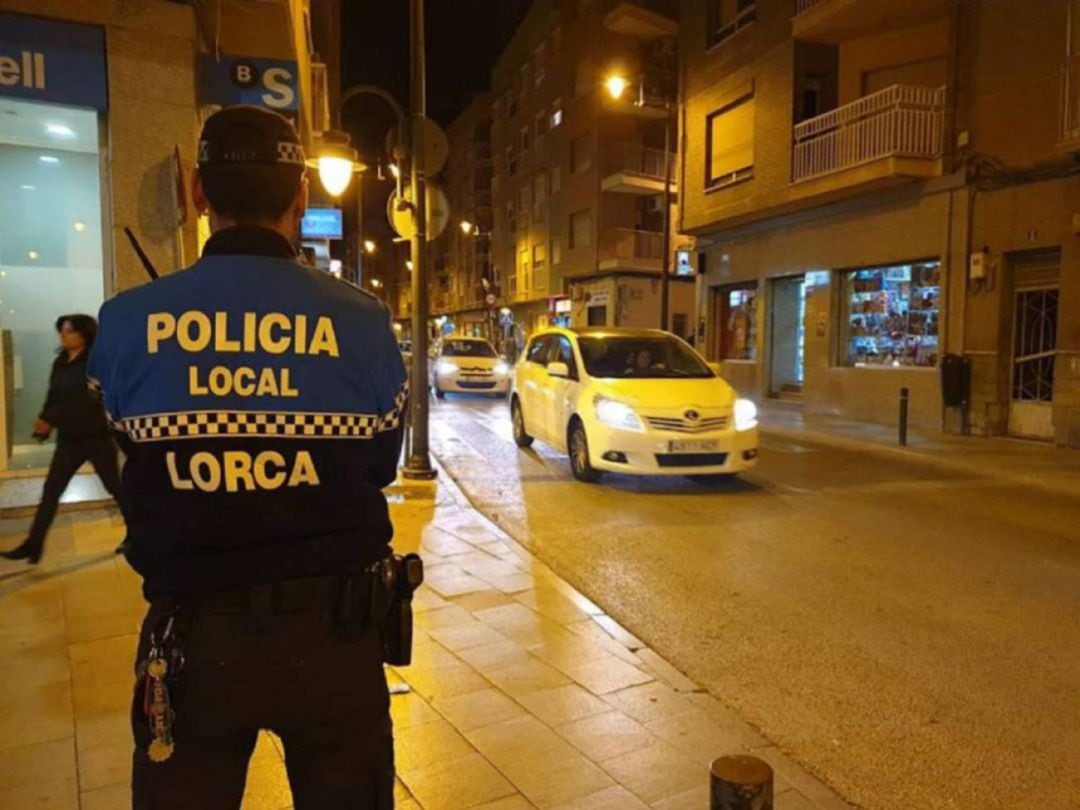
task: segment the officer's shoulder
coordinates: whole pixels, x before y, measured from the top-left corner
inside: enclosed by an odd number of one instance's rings
[[[135,287],[120,292],[105,302],[100,309],[100,317],[122,317],[127,314],[134,314],[146,308],[158,305],[163,301],[168,301],[171,292],[180,286],[186,286],[189,282],[188,275],[192,268],[188,267]]]
[[[304,268],[308,273],[315,277],[321,293],[337,300],[346,306],[357,308],[361,310],[378,314],[382,316],[389,312],[388,306],[372,293],[349,281],[331,276],[321,271],[311,268]]]

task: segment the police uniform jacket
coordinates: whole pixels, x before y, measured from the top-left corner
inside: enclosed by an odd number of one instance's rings
[[[296,262],[293,247],[276,231],[241,226],[217,232],[207,243],[202,258],[189,268],[120,295],[104,304],[88,370],[92,385],[101,389],[107,414],[128,455],[122,479],[131,504],[128,560],[143,577],[147,598],[348,571],[387,555],[392,529],[382,488],[395,479],[407,393],[407,378],[385,305],[363,291]]]

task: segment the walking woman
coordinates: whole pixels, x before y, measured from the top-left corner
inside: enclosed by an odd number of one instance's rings
[[[88,390],[86,375],[87,362],[97,330],[96,320],[88,314],[63,315],[55,321],[61,347],[52,368],[47,399],[35,426],[34,435],[40,441],[46,440],[55,427],[58,431],[58,440],[44,486],[42,497],[28,536],[21,545],[0,555],[9,559],[38,563],[42,555],[46,535],[56,513],[61,496],[80,467],[89,459],[104,485],[126,516],[125,502],[121,486],[116,447],[109,433],[103,406]]]

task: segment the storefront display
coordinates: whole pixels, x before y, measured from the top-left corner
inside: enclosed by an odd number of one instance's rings
[[[937,362],[941,287],[940,262],[931,261],[886,267],[862,269],[846,273],[842,301],[842,327],[846,332],[843,338],[843,364],[857,366],[934,366]]]
[[[748,287],[729,287],[719,289],[721,316],[721,335],[720,358],[726,360],[756,360],[757,328],[757,320],[755,316],[755,305],[757,294],[757,285]]]

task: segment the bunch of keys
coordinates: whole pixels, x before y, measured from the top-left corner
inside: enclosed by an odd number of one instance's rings
[[[159,644],[156,632],[151,636],[151,645],[142,675],[144,683],[143,712],[147,716],[152,738],[147,753],[150,760],[157,763],[164,762],[170,758],[175,748],[172,733],[175,716],[171,703],[166,678],[175,677],[183,665],[183,656],[175,642],[167,650],[163,645],[174,640],[172,634],[174,619],[170,616]]]

